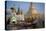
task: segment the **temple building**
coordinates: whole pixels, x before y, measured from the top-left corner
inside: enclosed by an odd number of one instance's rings
[[[32,19],[38,19],[40,17],[40,13],[38,11],[36,7],[35,9],[35,5],[31,2],[29,8],[28,12],[27,10],[27,15],[26,13],[25,19],[29,21],[32,21]]]
[[[32,12],[31,16],[34,18],[38,18],[39,17],[39,13],[37,9],[35,8],[34,4],[31,3],[31,14]]]
[[[18,10],[16,14],[17,20],[24,20],[24,15],[22,9],[21,11],[19,7]]]
[[[21,11],[19,7],[17,12],[16,10],[13,6],[11,9],[12,11],[11,16],[16,16],[11,19],[11,23],[12,23],[14,19],[14,22],[18,23],[16,22],[18,21],[24,21],[24,15],[22,11],[22,9]],[[12,19],[13,19],[13,20],[12,21]]]
[[[29,7],[29,11],[26,13],[28,13],[28,17],[29,17],[32,18],[30,17],[34,18],[34,19],[39,17],[40,15],[38,11],[35,7],[35,5],[31,2]]]

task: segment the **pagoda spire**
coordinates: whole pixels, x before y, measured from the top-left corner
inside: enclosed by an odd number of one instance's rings
[[[32,13],[32,2],[31,2],[29,7],[29,11],[27,13],[30,17]]]
[[[32,16],[32,14],[37,14],[38,13],[35,7],[35,4],[31,2],[29,7],[29,11],[26,13],[30,16]]]

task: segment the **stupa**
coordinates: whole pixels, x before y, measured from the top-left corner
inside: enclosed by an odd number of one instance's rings
[[[35,4],[31,2],[29,8],[28,15],[29,17],[33,17],[34,18],[39,16],[39,14],[35,7]]]

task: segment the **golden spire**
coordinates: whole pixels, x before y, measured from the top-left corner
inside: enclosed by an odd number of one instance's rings
[[[31,16],[33,15],[31,14],[38,14],[38,13],[35,7],[35,4],[31,2],[29,8],[28,15]]]

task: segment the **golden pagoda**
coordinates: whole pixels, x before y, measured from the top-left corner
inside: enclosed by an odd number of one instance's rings
[[[31,2],[29,7],[28,16],[33,18],[35,18],[33,19],[38,18],[39,14],[35,7],[35,5]]]

